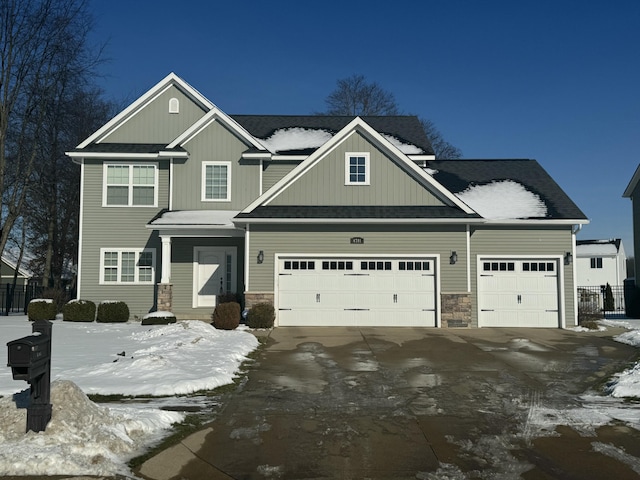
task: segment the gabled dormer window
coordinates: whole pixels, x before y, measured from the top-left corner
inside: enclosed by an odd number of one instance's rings
[[[345,155],[345,185],[370,185],[370,154],[367,152],[347,152]]]
[[[231,162],[210,161],[212,162],[203,162],[202,179],[202,201],[231,201]]]

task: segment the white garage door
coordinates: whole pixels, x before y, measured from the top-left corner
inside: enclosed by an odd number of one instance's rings
[[[436,311],[435,292],[435,263],[433,258],[374,259],[364,258],[280,258],[278,264],[278,325],[286,326],[435,326]]]
[[[480,263],[478,290],[479,306],[479,326],[508,327],[559,327],[559,302],[558,261],[554,259],[547,260],[541,259],[510,260],[500,259],[483,259]]]

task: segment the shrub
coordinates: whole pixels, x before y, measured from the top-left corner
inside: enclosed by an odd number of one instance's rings
[[[52,299],[46,299],[42,298],[40,299],[32,299],[27,308],[28,319],[31,321],[44,320],[55,320],[57,309],[56,305]]]
[[[129,309],[126,303],[121,301],[105,301],[98,304],[96,321],[104,323],[127,322],[129,318]]]
[[[61,289],[51,288],[47,288],[42,292],[41,297],[44,299],[52,299],[56,307],[56,313],[62,312],[64,306],[69,300],[69,296],[67,292]]]
[[[177,320],[174,314],[170,312],[161,311],[157,311],[148,314],[143,317],[141,324],[144,325],[167,325],[172,323],[176,323]]]
[[[239,325],[240,321],[241,309],[240,304],[236,302],[219,303],[215,308],[212,317],[212,324],[216,329],[231,330],[236,329]]]
[[[65,304],[62,310],[64,321],[85,322],[94,322],[96,315],[96,306],[94,302],[86,300],[76,299],[77,300],[72,300]]]
[[[269,328],[273,327],[275,318],[275,313],[273,305],[265,302],[266,303],[258,303],[251,308],[248,313],[248,326],[251,328]]]

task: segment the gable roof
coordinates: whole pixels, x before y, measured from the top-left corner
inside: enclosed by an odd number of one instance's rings
[[[634,173],[628,185],[623,194],[623,197],[627,198],[631,198],[632,195],[637,185],[640,180],[640,164],[639,164]]]
[[[442,160],[429,162],[429,167],[436,170],[432,175],[436,180],[453,193],[458,194],[474,186],[491,184],[492,182],[513,181],[523,186],[527,191],[537,195],[546,207],[546,215],[538,219],[557,220],[569,220],[578,223],[588,223],[587,217],[540,165],[537,161],[524,159],[504,160],[468,160]]]
[[[621,252],[622,240],[620,239],[608,239],[604,240],[576,240],[576,254],[579,256],[614,256]]]
[[[109,133],[118,127],[160,94],[172,86],[176,87],[189,97],[205,111],[215,108],[215,105],[185,81],[172,72],[112,119],[77,146],[76,150],[83,149],[93,143],[97,143]]]

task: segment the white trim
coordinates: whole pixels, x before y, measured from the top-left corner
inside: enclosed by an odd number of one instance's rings
[[[160,157],[157,153],[124,153],[102,152],[65,152],[66,155],[72,158],[87,158],[110,159],[116,160],[123,159],[152,160],[156,160]],[[183,156],[177,152],[169,152],[173,155],[178,156]]]
[[[639,164],[634,172],[634,173],[631,179],[622,196],[626,198],[631,198],[637,184],[640,180],[640,164]]]
[[[514,260],[550,260],[556,262],[557,283],[558,303],[558,323],[557,328],[566,328],[565,293],[564,266],[564,254],[558,255],[528,255],[522,254],[508,255],[500,254],[496,255],[484,254],[478,254],[476,258],[476,310],[478,317],[478,327],[482,328],[480,314],[481,316],[480,303],[481,299],[480,280],[482,271],[481,267],[481,263],[490,259],[503,260],[513,259]],[[527,328],[527,325],[522,326]]]
[[[248,292],[250,288],[249,284],[250,276],[249,258],[250,246],[250,230],[249,226],[246,227],[245,236],[244,261],[244,288],[245,292]]]
[[[102,191],[102,207],[109,208],[157,208],[158,202],[159,178],[159,169],[157,163],[135,162],[126,162],[104,161],[103,166]],[[112,166],[128,166],[129,179],[127,186],[128,190],[128,201],[126,205],[111,205],[107,203],[107,191],[108,167]],[[134,168],[129,168],[130,167],[136,167],[137,166],[153,167],[154,173],[154,182],[153,186],[154,190],[154,197],[152,205],[133,205],[133,192],[134,188],[133,179],[133,174]]]
[[[260,196],[263,192],[263,174],[264,162],[261,158],[259,165],[259,177],[258,196]]]
[[[173,211],[173,202],[174,180],[174,158],[170,158],[169,169],[169,182],[168,203],[168,207],[169,211]]]
[[[79,215],[79,226],[78,249],[78,260],[76,282],[76,292],[77,298],[81,298],[82,274],[83,245],[84,237],[83,233],[84,223],[84,201],[85,179],[85,164],[83,160],[80,165],[81,169],[80,174],[80,192]]]
[[[116,247],[112,248],[106,247],[101,247],[100,252],[99,265],[100,263],[99,281],[99,285],[152,285],[155,283],[156,273],[156,248],[136,248]],[[104,252],[116,252],[118,256],[117,274],[118,278],[116,281],[106,281],[104,278],[104,271],[105,267],[104,262]],[[121,281],[122,271],[122,253],[136,253],[136,264],[134,272],[135,281]],[[152,254],[151,267],[151,281],[139,281],[139,267],[137,264],[139,260],[140,253],[150,252]]]
[[[201,165],[201,202],[231,202],[231,187],[232,163],[229,161],[203,161]],[[208,166],[226,166],[226,198],[206,198],[206,174]]]
[[[350,186],[366,186],[370,185],[370,171],[371,173],[370,152],[345,152],[345,156],[344,160],[345,166],[345,185]],[[351,159],[359,157],[364,158],[364,181],[351,181]]]
[[[280,260],[290,258],[308,258],[321,259],[325,258],[332,259],[349,258],[353,259],[362,258],[381,258],[390,259],[417,258],[432,259],[434,263],[434,288],[435,328],[441,327],[441,286],[440,282],[441,274],[440,270],[441,258],[440,254],[410,254],[406,253],[400,254],[371,254],[363,253],[359,254],[337,253],[333,254],[325,253],[274,253],[274,287],[273,292],[266,292],[274,294],[274,308],[276,317],[274,322],[274,326],[279,326],[279,266]]]
[[[93,142],[103,138],[116,129],[118,125],[125,122],[130,117],[138,110],[143,108],[154,98],[168,86],[174,85],[182,90],[204,109],[208,111],[216,106],[186,82],[172,72],[163,79],[121,112],[77,146],[78,150],[84,148]]]
[[[161,236],[161,283],[165,284],[170,283],[171,279],[171,252],[172,238],[169,236]]]
[[[471,284],[471,251],[470,226],[468,223],[466,226],[466,267],[467,271],[466,275],[467,279],[467,293],[471,293],[472,289]]]

